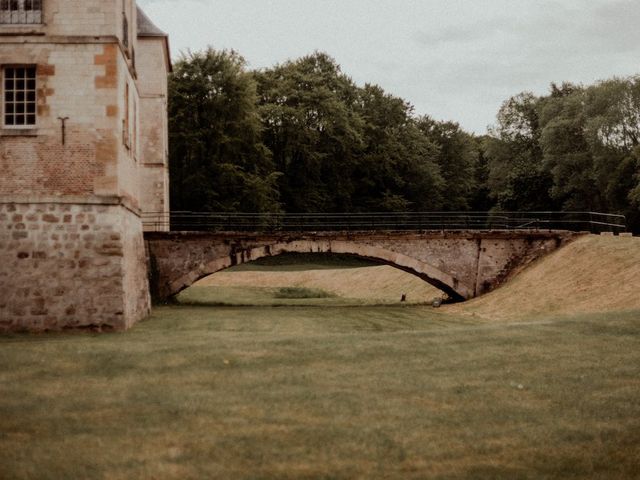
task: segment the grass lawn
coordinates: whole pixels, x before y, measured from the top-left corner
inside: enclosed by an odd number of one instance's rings
[[[215,306],[318,305],[326,306],[373,305],[430,304],[434,298],[443,296],[443,292],[412,275],[390,266],[379,265],[356,257],[332,254],[284,254],[273,257],[265,257],[253,262],[242,264],[204,278],[180,294],[179,299],[181,303]]]
[[[102,335],[78,334],[0,337],[0,478],[76,479],[217,478],[225,479],[476,478],[532,479],[637,478],[640,473],[640,312],[493,324],[481,323],[470,317],[452,317],[425,307],[357,307],[215,308],[203,306],[169,306],[155,309],[152,318],[126,333]]]

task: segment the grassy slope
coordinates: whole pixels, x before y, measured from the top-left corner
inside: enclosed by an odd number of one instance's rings
[[[537,262],[502,287],[482,297],[463,304],[447,307],[447,311],[456,314],[464,313],[476,315],[492,321],[503,321],[515,318],[553,316],[595,312],[640,310],[640,238],[588,236],[581,238]]]
[[[0,337],[0,478],[27,479],[232,478],[236,479],[305,478],[437,478],[570,479],[587,478],[630,479],[640,471],[640,325],[637,315],[594,316],[517,325],[477,325],[469,318],[452,318],[421,307],[293,308],[209,308],[181,306],[157,308],[152,318],[125,334]]]

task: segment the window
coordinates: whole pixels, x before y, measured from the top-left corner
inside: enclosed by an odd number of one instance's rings
[[[133,125],[132,144],[132,148],[134,159],[137,159],[137,124],[138,122],[137,103],[134,97],[133,104]]]
[[[3,67],[3,109],[4,125],[8,127],[27,127],[36,125],[36,66],[23,66],[19,67]]]
[[[127,82],[125,85],[124,112],[125,111],[123,122],[123,133],[122,131],[123,139],[123,143],[126,148],[130,150],[130,136],[129,101],[129,85]]]
[[[0,24],[38,24],[42,23],[42,0],[0,0]]]
[[[125,12],[123,12],[123,34],[122,41],[124,46],[128,49],[129,45],[129,24],[128,19]]]

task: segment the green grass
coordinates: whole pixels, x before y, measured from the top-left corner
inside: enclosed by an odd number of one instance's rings
[[[399,299],[391,304],[390,300],[371,298],[356,298],[342,297],[320,289],[297,287],[211,286],[193,286],[180,293],[177,297],[179,303],[183,305],[210,307],[227,307],[231,306],[242,307],[282,307],[286,306],[305,307],[343,307],[404,305]]]
[[[640,469],[640,312],[552,319],[518,324],[485,325],[422,307],[365,307],[212,308],[203,306],[169,306],[155,309],[152,318],[126,333],[105,335],[73,334],[0,337],[0,478],[25,479],[219,478],[223,479],[484,478],[521,479],[636,478]]]

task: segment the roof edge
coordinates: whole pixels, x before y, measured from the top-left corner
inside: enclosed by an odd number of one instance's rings
[[[140,37],[168,37],[168,34],[155,25],[155,24],[139,6],[136,6],[137,10],[137,36]]]

